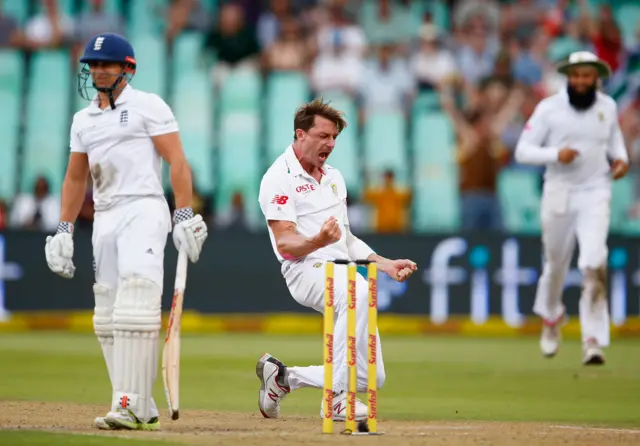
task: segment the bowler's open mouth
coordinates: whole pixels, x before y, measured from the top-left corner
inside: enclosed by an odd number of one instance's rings
[[[330,153],[331,152],[321,152],[319,155],[320,159],[324,161],[327,159]]]

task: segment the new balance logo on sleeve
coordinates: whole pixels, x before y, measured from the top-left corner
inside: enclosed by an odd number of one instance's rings
[[[271,202],[272,204],[285,205],[290,197],[283,195],[275,195]]]

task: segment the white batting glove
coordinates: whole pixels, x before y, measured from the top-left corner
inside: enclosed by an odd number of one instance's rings
[[[174,244],[177,250],[185,249],[192,263],[196,263],[199,259],[202,247],[208,235],[207,226],[200,215],[194,215],[191,207],[177,209],[174,213],[174,223],[173,236]]]
[[[70,279],[74,277],[75,267],[72,260],[74,251],[73,236],[73,224],[66,222],[62,222],[58,224],[57,233],[53,236],[46,237],[45,252],[46,260],[51,271],[65,278]]]

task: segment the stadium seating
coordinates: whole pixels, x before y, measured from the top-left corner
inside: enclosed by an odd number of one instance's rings
[[[443,0],[428,1],[430,2],[415,1],[411,3],[412,16],[422,18],[425,13],[428,12],[432,14],[434,24],[441,30],[449,30],[449,22],[450,20],[448,8]]]
[[[498,180],[498,195],[502,205],[502,210],[505,229],[511,232],[518,233],[539,233],[540,229],[539,217],[540,213],[539,173],[530,170],[520,169],[506,169],[500,172]]]
[[[444,165],[449,165],[455,162],[454,134],[452,125],[449,119],[445,114],[437,112],[430,112],[416,115],[413,116],[412,131],[413,153],[415,163],[422,167],[433,164]]]
[[[16,192],[16,176],[17,170],[16,160],[20,122],[21,96],[24,78],[23,57],[18,51],[0,51],[0,102],[4,111],[4,115],[0,122],[0,140],[4,146],[0,151],[0,199],[10,200]]]
[[[227,209],[234,191],[242,191],[251,222],[257,224],[261,219],[256,199],[260,179],[264,171],[292,140],[294,110],[310,98],[309,82],[303,73],[273,72],[263,81],[261,73],[251,70],[236,71],[214,92],[208,68],[201,63],[202,34],[188,31],[177,37],[171,55],[162,36],[168,0],[104,0],[106,12],[127,16],[127,34],[136,50],[138,69],[133,81],[134,87],[158,94],[171,104],[180,126],[184,149],[191,164],[198,189],[205,194],[215,193],[217,212]],[[366,183],[378,184],[385,169],[394,169],[398,183],[414,190],[412,215],[416,229],[422,231],[452,231],[460,227],[460,208],[453,128],[449,119],[441,110],[438,95],[433,92],[420,92],[412,105],[409,119],[397,111],[376,111],[360,122],[357,102],[349,96],[333,93],[324,95],[337,108],[344,111],[349,124],[339,137],[329,162],[343,173],[350,195],[360,196]],[[76,92],[74,75],[78,65],[69,63],[69,51],[45,51],[34,54],[28,67],[19,53],[3,50],[0,54],[0,101],[8,112],[0,124],[0,138],[10,150],[0,150],[0,198],[11,198],[17,191],[31,190],[35,177],[43,173],[50,179],[53,192],[59,192],[68,155],[69,113],[88,105]],[[524,169],[508,169],[500,174],[498,187],[506,228],[513,232],[534,233],[539,231],[539,207],[538,174]],[[640,223],[629,219],[626,214],[635,199],[633,180],[629,178],[615,183],[612,204],[611,228],[628,233],[640,234]],[[610,4],[627,42],[631,41],[640,18],[640,4],[630,0],[588,0],[592,13],[602,4]],[[447,30],[450,12],[443,0],[411,1],[412,20],[409,26],[416,29],[428,11],[440,29]],[[24,26],[30,11],[30,2],[6,0],[2,9]],[[548,54],[551,60],[556,60],[577,49],[573,40],[560,38],[551,43]],[[70,15],[88,10],[89,1],[59,0],[61,12]],[[214,14],[221,0],[201,0],[205,11]],[[368,3],[361,12],[370,25],[378,19]],[[42,12],[42,2],[32,2],[37,12]],[[169,186],[168,170],[164,169],[164,185]],[[25,105],[24,124],[19,113]]]
[[[50,182],[52,192],[59,194],[69,152],[70,104],[72,81],[69,77],[70,58],[67,52],[57,51],[42,51],[33,55],[27,100],[26,133],[24,148],[24,163],[21,181],[21,188],[22,192],[31,191],[35,180],[40,175],[46,175]]]
[[[29,2],[25,1],[3,1],[2,4],[2,9],[3,13],[9,17],[13,17],[21,25],[23,25],[27,19],[28,15]]]
[[[137,66],[136,73],[132,82],[133,85],[145,91],[157,94],[161,96],[166,96],[166,48],[163,40],[159,39],[152,35],[136,35],[132,38],[131,43],[135,49]]]
[[[307,78],[302,73],[290,72],[274,73],[270,75],[267,83],[265,113],[267,140],[267,164],[272,163],[293,140],[293,118],[295,110],[308,99],[310,92]]]
[[[260,179],[264,170],[260,167],[259,146],[259,139],[260,121],[257,113],[239,112],[224,114],[221,118],[220,131],[219,159],[220,165],[218,190],[216,202],[216,212],[223,212],[229,208],[233,192],[241,192],[245,200],[245,209],[253,226],[259,222],[257,201]]]
[[[414,115],[428,111],[440,110],[440,101],[439,94],[435,91],[425,91],[419,93],[415,99],[412,107]]]
[[[227,78],[221,88],[220,117],[218,129],[219,137],[218,153],[219,165],[219,179],[216,203],[216,212],[223,212],[229,208],[231,198],[234,192],[238,191],[242,193],[245,199],[246,212],[253,226],[260,223],[257,199],[260,179],[264,171],[260,149],[260,137],[261,131],[260,108],[261,80],[258,73],[248,70],[244,70],[235,73]]]
[[[343,175],[348,190],[350,194],[358,195],[362,192],[363,184],[361,172],[361,164],[358,142],[359,137],[358,130],[358,112],[357,107],[354,101],[351,97],[333,92],[324,95],[322,99],[330,101],[330,104],[337,109],[343,111],[348,124],[339,136],[336,142],[335,148],[330,157],[328,163],[332,166],[340,170]]]
[[[115,14],[122,15],[121,6],[121,0],[103,0],[104,6],[104,10],[109,14]],[[83,12],[89,10],[90,6],[91,6],[91,2],[86,1],[82,1],[79,6],[80,8],[79,12]]]
[[[262,83],[260,75],[257,71],[249,69],[240,69],[235,71],[227,77],[221,89],[220,102],[221,113],[243,111],[258,112],[260,108]]]
[[[175,43],[175,50],[176,56],[173,61],[174,84],[172,105],[174,113],[179,124],[182,141],[186,155],[192,167],[196,184],[201,193],[209,193],[213,191],[215,181],[213,159],[214,98],[213,91],[206,69],[199,64],[199,54],[201,43],[201,37],[195,34],[183,34]]]
[[[414,184],[413,207],[414,216],[413,221],[413,227],[418,232],[448,232],[458,230],[460,226],[460,203],[457,166],[453,165],[434,165],[423,167],[416,164],[414,176],[415,180]]]
[[[406,120],[401,112],[391,111],[375,111],[366,120],[363,133],[364,155],[363,159],[366,177],[372,184],[376,184],[381,178],[382,173],[387,169],[392,169],[395,173],[397,182],[404,185],[408,183],[407,170],[409,165],[406,147]]]
[[[453,131],[450,121],[443,113],[430,111],[414,115],[412,125],[412,149],[414,170],[413,175],[416,188],[413,201],[414,209],[414,226],[421,231],[443,231],[454,230],[460,226],[460,217],[457,167],[454,157],[454,149]]]
[[[629,3],[621,5],[615,10],[615,17],[620,26],[624,42],[630,47],[631,47],[635,40],[635,35],[638,29],[638,25],[640,22],[640,4],[636,3],[637,4]]]
[[[619,229],[622,233],[640,235],[640,220],[630,218],[629,211],[630,207],[634,204],[634,191],[636,178],[630,175],[613,183],[612,190],[611,213],[611,227]]]
[[[139,37],[152,37],[158,34],[163,30],[165,21],[164,17],[166,5],[168,4],[167,0],[138,0],[129,2],[129,7],[127,25],[127,36],[134,40]],[[134,45],[136,52],[138,58],[140,54],[138,47]]]

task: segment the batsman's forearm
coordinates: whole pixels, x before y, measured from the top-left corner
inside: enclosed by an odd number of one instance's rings
[[[65,222],[74,223],[78,216],[85,198],[86,188],[86,178],[82,180],[73,178],[66,176],[63,182],[61,200],[61,206],[60,221]]]
[[[322,246],[313,238],[308,238],[298,234],[288,234],[279,237],[277,241],[277,248],[279,253],[286,258],[297,258],[304,257],[321,248]]]
[[[175,201],[175,205],[176,209],[179,209],[191,206],[193,189],[191,171],[187,161],[184,160],[180,162],[172,164],[170,170],[171,183],[172,185]]]

